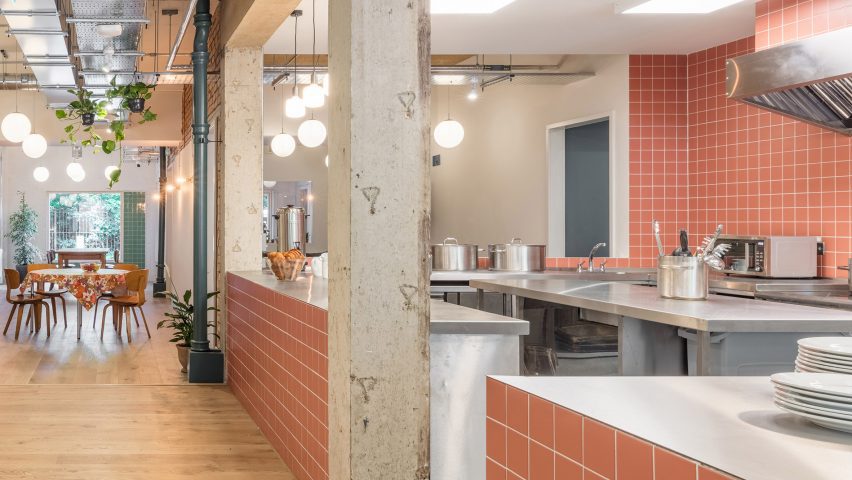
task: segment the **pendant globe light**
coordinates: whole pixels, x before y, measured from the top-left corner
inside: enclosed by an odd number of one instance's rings
[[[0,133],[9,141],[13,143],[21,143],[31,132],[32,125],[28,117],[18,111],[18,89],[16,80],[15,89],[15,111],[6,115],[0,123]],[[4,82],[6,74],[4,62]],[[17,62],[17,49],[16,51],[16,64]]]
[[[22,143],[22,149],[24,154],[28,157],[34,159],[40,158],[46,153],[47,147],[47,143],[45,137],[37,133],[32,133],[25,137]],[[35,106],[36,94],[33,94],[33,107],[32,111],[34,119],[36,116],[36,111]]]
[[[291,16],[295,18],[294,35],[293,77],[293,89],[292,96],[285,102],[285,113],[288,118],[304,118],[306,111],[304,101],[299,95],[297,81],[297,43],[298,19],[302,14],[302,10],[296,10],[291,13]]]
[[[38,182],[44,182],[48,179],[50,175],[49,170],[45,167],[38,167],[33,170],[33,175],[34,179]]]
[[[288,157],[294,153],[296,146],[296,141],[292,136],[284,131],[284,125],[285,115],[282,109],[281,118],[281,133],[274,136],[271,142],[270,147],[273,153],[274,154],[279,157]],[[283,88],[282,90],[282,98],[284,97]]]
[[[454,148],[460,144],[464,137],[464,127],[458,122],[450,118],[450,102],[449,85],[447,88],[447,119],[439,123],[434,130],[434,139],[439,146],[449,149]]]
[[[85,171],[82,165],[76,162],[71,162],[66,168],[66,173],[73,181],[77,182],[81,182],[85,177]]]
[[[301,144],[309,148],[314,148],[322,144],[325,140],[327,135],[327,131],[323,123],[313,118],[302,123],[298,129],[298,137]]]
[[[316,69],[316,1],[312,0],[312,22],[313,40],[312,53],[313,65],[311,77],[311,84],[304,88],[302,92],[302,96],[305,106],[313,109],[323,107],[325,100],[325,93],[323,87],[317,84]]]

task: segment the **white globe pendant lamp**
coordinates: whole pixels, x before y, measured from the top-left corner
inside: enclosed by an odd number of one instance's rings
[[[301,144],[309,148],[314,148],[320,145],[325,141],[327,133],[326,129],[323,123],[314,119],[303,121],[298,130],[298,137]]]
[[[464,128],[460,123],[454,120],[449,119],[441,122],[437,125],[434,131],[434,139],[439,146],[449,149],[457,147],[462,141],[464,137]]]
[[[33,178],[38,182],[44,182],[48,179],[50,175],[49,170],[45,167],[38,167],[33,170]]]
[[[73,181],[77,182],[81,182],[85,177],[85,171],[82,165],[76,162],[71,162],[66,168],[66,173]]]
[[[13,112],[6,115],[0,124],[0,131],[7,140],[14,143],[21,143],[31,132],[32,126],[28,117],[22,113],[18,112]]]
[[[47,143],[45,137],[40,134],[32,133],[25,138],[22,143],[22,149],[25,155],[30,158],[35,159],[41,158],[46,153],[47,147]]]
[[[279,133],[273,137],[270,146],[273,153],[279,157],[287,157],[293,154],[296,148],[296,141],[289,133]]]
[[[443,148],[451,149],[457,147],[462,141],[464,137],[464,128],[459,122],[451,119],[450,114],[450,102],[449,85],[447,88],[447,119],[439,123],[434,129],[433,136],[436,143]]]
[[[305,107],[313,109],[323,107],[325,100],[325,94],[323,88],[319,85],[315,83],[312,83],[303,89],[302,95]]]
[[[269,189],[273,188],[277,185],[277,181],[263,181],[263,183],[264,187]]]
[[[305,117],[306,109],[304,101],[298,94],[296,87],[294,87],[292,96],[288,98],[285,104],[285,114],[288,118],[292,118],[296,119]]]

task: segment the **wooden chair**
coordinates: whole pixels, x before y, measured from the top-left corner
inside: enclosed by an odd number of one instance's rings
[[[99,296],[95,303],[95,307],[93,321],[93,329],[97,328],[96,327],[96,323],[99,304],[101,300],[108,300],[115,295],[111,292],[106,292]],[[140,269],[137,264],[127,263],[115,263],[111,268],[119,270],[135,271]],[[138,320],[137,325],[138,327]]]
[[[40,282],[35,285],[35,289],[34,293],[42,296],[49,300],[53,313],[53,320],[54,325],[58,323],[57,298],[61,301],[63,313],[64,326],[67,328],[67,310],[66,301],[63,295],[69,291],[63,288],[56,288],[52,283],[46,286],[44,282]],[[27,273],[35,270],[52,269],[58,268],[53,264],[27,264]],[[47,315],[50,315],[49,310]]]
[[[57,261],[57,254],[55,250],[47,250],[46,254],[46,258],[47,262],[51,264],[55,264]]]
[[[49,315],[48,306],[45,301],[45,297],[41,295],[26,293],[22,294],[18,292],[11,293],[20,287],[21,280],[20,275],[16,269],[4,269],[4,274],[7,287],[6,298],[7,302],[13,306],[3,332],[5,337],[15,313],[17,310],[17,320],[15,334],[15,341],[19,338],[20,329],[23,317],[24,310],[26,306],[30,307],[27,317],[28,320],[34,316],[33,323],[37,323],[40,316],[41,307],[43,306]],[[49,317],[46,317],[47,336],[50,337],[50,324]]]
[[[107,308],[113,308],[113,314],[117,321],[115,326],[120,337],[121,335],[122,323],[126,321],[126,330],[128,343],[132,342],[130,319],[131,312],[138,326],[137,308],[141,315],[149,340],[151,337],[150,332],[144,312],[143,307],[146,302],[145,291],[147,285],[149,272],[147,269],[131,271],[126,277],[128,290],[128,295],[124,296],[117,296],[110,298],[109,303],[104,309],[102,313],[102,325],[101,340],[103,340],[105,325],[106,312]]]

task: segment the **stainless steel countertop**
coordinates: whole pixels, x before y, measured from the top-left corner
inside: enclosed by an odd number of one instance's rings
[[[572,278],[592,280],[613,280],[617,278],[621,281],[645,281],[656,280],[656,269],[616,269],[605,272],[578,272],[574,270],[548,270],[537,272],[492,271],[484,269],[474,271],[433,271],[430,278],[431,282],[468,282],[472,280],[532,279],[555,278]]]
[[[827,308],[831,308],[848,310],[852,310],[852,298],[845,293],[825,292],[812,292],[808,293],[802,292],[769,292],[765,293],[759,293],[755,296],[761,299],[803,305],[809,305]]]
[[[444,302],[439,300],[432,300],[431,311],[430,334],[498,335],[527,335],[529,331],[529,322]],[[296,281],[279,281],[271,272],[261,271],[249,271],[245,272],[228,272],[271,290],[288,296],[322,309],[328,310],[328,279],[316,277],[308,274],[300,276]]]
[[[704,331],[720,332],[852,332],[852,313],[845,311],[710,294],[706,301],[688,301],[659,298],[656,288],[616,282],[593,282],[571,279],[528,279],[524,280],[476,280],[469,282],[471,287],[488,291],[503,293],[602,312]]]
[[[753,480],[848,480],[852,471],[852,435],[819,427],[776,408],[772,400],[772,387],[767,377],[498,377],[498,380],[690,458],[744,479]]]

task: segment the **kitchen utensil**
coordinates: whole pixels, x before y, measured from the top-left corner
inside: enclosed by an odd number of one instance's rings
[[[653,224],[653,230],[658,250],[658,253],[660,257],[664,256],[664,252],[660,236],[660,226],[658,221],[654,219]]]
[[[725,267],[723,262],[720,258],[713,255],[706,255],[701,257],[707,266],[717,271],[723,271]]]
[[[709,291],[707,266],[703,259],[699,257],[675,256],[663,256],[658,258],[657,279],[657,286],[659,295],[664,298],[688,300],[703,300],[707,298]]]
[[[723,225],[719,224],[715,230],[713,235],[709,237],[705,237],[701,247],[696,251],[696,255],[702,254],[702,256],[713,250],[718,239],[723,229]]]
[[[488,245],[489,264],[489,270],[502,271],[541,271],[545,270],[546,250],[546,245],[532,245],[524,244],[520,238],[513,238],[509,244],[492,244]]]
[[[693,256],[689,250],[688,241],[688,234],[685,229],[681,229],[679,235],[679,247],[674,250],[671,256],[682,256],[686,257]]]
[[[715,246],[711,252],[712,256],[721,259],[724,257],[731,248],[731,244],[724,243]],[[705,255],[705,259],[709,256]]]
[[[470,244],[460,244],[454,237],[447,237],[442,243],[431,246],[432,260],[432,267],[433,271],[471,271],[477,269],[478,246]]]

